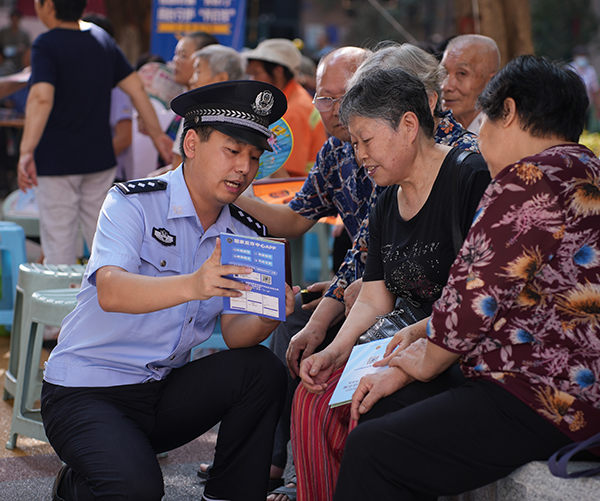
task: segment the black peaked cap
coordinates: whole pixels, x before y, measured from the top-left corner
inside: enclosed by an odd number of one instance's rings
[[[247,80],[220,82],[183,93],[172,100],[171,107],[173,111],[184,118],[184,130],[202,125],[209,125],[225,134],[268,151],[273,151],[268,141],[271,136],[269,126],[283,116],[287,109],[287,101],[285,95],[273,85],[263,82]]]

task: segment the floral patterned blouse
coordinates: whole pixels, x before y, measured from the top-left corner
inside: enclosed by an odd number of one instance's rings
[[[558,145],[507,167],[499,173],[486,190],[475,217],[474,223],[450,272],[448,283],[434,309],[428,328],[428,340],[448,350],[462,355],[461,368],[468,378],[490,380],[502,386],[574,440],[584,440],[600,430],[600,161],[590,150],[581,145]]]

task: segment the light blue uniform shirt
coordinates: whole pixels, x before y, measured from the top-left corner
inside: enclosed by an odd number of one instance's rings
[[[112,265],[140,275],[163,277],[191,273],[199,268],[211,256],[220,232],[256,236],[256,232],[232,217],[228,205],[223,208],[215,224],[204,230],[196,213],[180,167],[158,178],[168,182],[166,190],[124,195],[119,189],[113,187],[109,192],[101,210],[91,255],[83,281],[76,308],[63,322],[58,343],[45,366],[44,379],[53,384],[70,387],[100,387],[133,384],[162,379],[173,369],[185,365],[190,359],[190,350],[210,337],[223,307],[222,296],[203,301],[196,300],[156,312],[144,314],[133,314],[106,312],[100,308],[95,285],[96,271],[103,266]]]

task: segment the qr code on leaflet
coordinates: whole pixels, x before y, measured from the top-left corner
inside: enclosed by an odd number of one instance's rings
[[[269,285],[273,284],[272,283],[272,277],[269,275],[262,274],[261,277],[262,284],[263,283]]]

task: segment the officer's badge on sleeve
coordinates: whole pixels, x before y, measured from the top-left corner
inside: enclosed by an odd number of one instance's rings
[[[153,228],[152,232],[152,236],[157,240],[163,245],[168,246],[176,246],[176,236],[171,234],[164,228]]]

